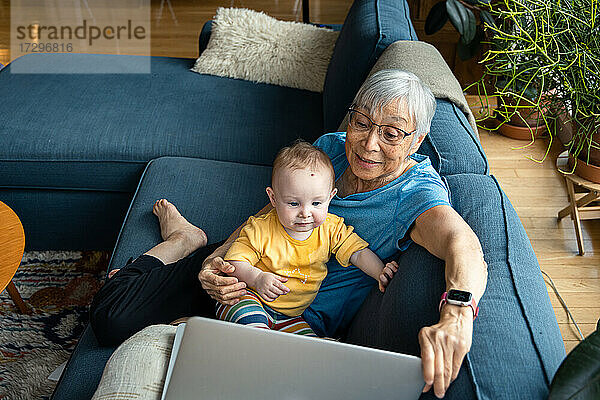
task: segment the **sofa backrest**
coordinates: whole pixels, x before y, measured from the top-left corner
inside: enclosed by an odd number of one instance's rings
[[[406,0],[355,0],[347,16],[336,44],[327,72],[323,94],[324,126],[325,132],[335,132],[345,116],[346,110],[352,101],[358,89],[381,54],[390,44],[398,40],[418,40],[410,19],[409,9]]]

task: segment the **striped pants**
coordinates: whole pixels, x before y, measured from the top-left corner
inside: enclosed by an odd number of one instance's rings
[[[258,295],[248,290],[246,295],[242,296],[240,301],[236,304],[232,306],[217,303],[216,312],[216,317],[221,320],[231,322],[242,324],[264,329],[274,330],[308,336],[317,336],[314,332],[301,316],[294,317],[290,317],[273,310],[262,303]]]

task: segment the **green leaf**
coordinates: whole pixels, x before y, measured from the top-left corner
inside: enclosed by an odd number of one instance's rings
[[[465,7],[461,4],[454,0],[446,0],[446,7],[447,11],[450,21],[461,35],[464,35],[465,30],[464,26],[468,18],[462,16],[464,12]]]
[[[493,27],[497,27],[496,26],[494,19],[490,13],[488,11],[482,10],[480,13],[480,17],[483,22]]]
[[[596,330],[581,343],[573,349],[563,362],[556,373],[551,384],[549,400],[576,399],[596,399],[600,398],[600,331]]]
[[[465,32],[463,36],[466,43],[471,43],[475,37],[477,29],[477,22],[474,13],[469,9],[465,8],[467,16],[467,21],[464,26],[465,28]]]
[[[459,57],[462,61],[466,61],[474,57],[478,54],[480,47],[480,37],[477,37],[468,43],[463,42],[462,36],[457,45],[457,52]]]
[[[456,0],[446,0],[446,7],[450,21],[461,35],[461,39],[467,44],[471,42],[475,35],[477,26],[475,17],[472,11]]]
[[[448,20],[448,13],[447,13],[445,1],[440,1],[433,6],[428,15],[425,24],[425,34],[429,35],[433,34],[439,31],[445,25]]]

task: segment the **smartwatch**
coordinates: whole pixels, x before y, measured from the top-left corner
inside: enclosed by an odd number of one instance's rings
[[[474,319],[478,316],[479,308],[476,303],[471,292],[464,291],[452,289],[451,290],[442,294],[441,300],[439,306],[439,311],[447,303],[464,307],[471,307],[473,311]]]

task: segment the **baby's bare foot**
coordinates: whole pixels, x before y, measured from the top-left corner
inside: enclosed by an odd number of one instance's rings
[[[190,223],[182,216],[174,205],[165,199],[160,199],[155,202],[153,206],[153,213],[158,217],[161,233],[163,240],[181,240],[186,247],[188,254],[207,244],[207,237],[204,231]]]

